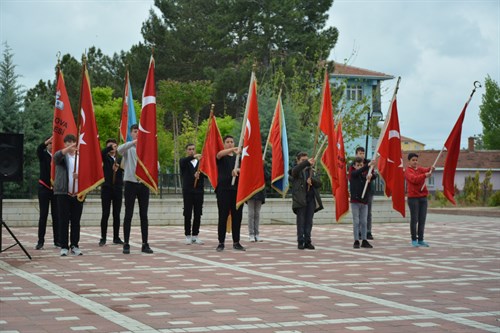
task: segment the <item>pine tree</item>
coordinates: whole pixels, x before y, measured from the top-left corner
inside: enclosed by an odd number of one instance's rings
[[[19,75],[15,73],[16,66],[13,62],[13,56],[12,51],[6,42],[3,44],[4,49],[0,63],[0,132],[19,133],[22,129],[21,117],[23,94],[22,86],[18,84]]]

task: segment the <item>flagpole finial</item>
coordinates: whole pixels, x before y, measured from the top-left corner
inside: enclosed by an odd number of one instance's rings
[[[56,54],[57,62],[58,67],[60,64],[61,53],[59,50]]]
[[[474,84],[475,89],[480,88],[482,88],[482,86],[480,82],[481,81],[474,81],[473,86]]]
[[[215,107],[215,104],[213,103],[211,104],[210,113],[210,117],[213,116]]]

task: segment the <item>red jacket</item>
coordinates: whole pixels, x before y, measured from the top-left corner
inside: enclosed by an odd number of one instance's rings
[[[425,183],[426,177],[425,173],[429,172],[430,168],[417,167],[416,169],[412,168],[408,166],[405,171],[405,176],[407,183],[407,194],[408,198],[417,198],[424,197],[428,196],[428,191],[427,186],[423,186]]]

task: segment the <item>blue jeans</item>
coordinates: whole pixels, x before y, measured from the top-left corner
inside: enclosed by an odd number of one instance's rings
[[[360,230],[361,232],[361,236],[362,240],[366,240],[367,234],[367,222],[368,206],[367,204],[357,203],[351,202],[351,209],[353,217],[353,232],[354,240],[359,240]]]

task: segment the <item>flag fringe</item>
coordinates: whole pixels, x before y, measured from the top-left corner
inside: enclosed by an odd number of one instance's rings
[[[265,187],[265,183],[264,185],[256,189],[244,198],[240,200],[240,201],[236,203],[236,209],[240,209],[238,208],[247,201],[253,196],[257,193],[264,189]]]
[[[77,194],[77,197],[78,201],[83,202],[85,199],[87,194],[96,188],[103,183],[105,179],[104,180],[104,177],[100,179],[95,183],[83,191]]]
[[[147,180],[143,179],[139,176],[136,173],[136,177],[145,185],[152,191],[155,193],[153,194],[158,194],[158,188],[156,183],[153,179],[148,170],[140,159],[137,160],[137,161],[139,165],[140,165],[147,176],[148,178],[149,179]],[[156,186],[153,186],[147,182],[149,180],[151,183],[155,185]]]

